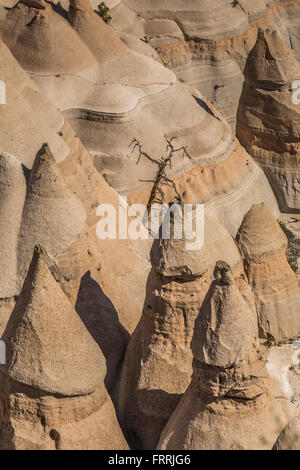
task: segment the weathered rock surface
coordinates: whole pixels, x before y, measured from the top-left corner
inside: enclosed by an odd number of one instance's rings
[[[20,279],[23,280],[28,269],[33,248],[37,242],[42,244],[48,254],[52,259],[56,259],[58,254],[63,252],[67,247],[71,245],[83,229],[86,217],[86,211],[81,201],[74,195],[65,182],[56,164],[54,157],[47,144],[43,144],[42,149],[38,152],[32,168],[30,174],[23,212],[22,224],[20,230],[18,248]]]
[[[26,192],[26,182],[23,169],[21,164],[17,159],[10,155],[2,153],[0,157],[0,218],[1,222],[0,229],[0,252],[2,267],[0,277],[0,298],[9,298],[18,294],[20,289],[18,267],[18,237],[22,219],[22,215]]]
[[[166,138],[177,137],[178,145],[186,145],[193,160],[184,160],[178,155],[174,160],[168,175],[175,179],[180,188],[184,202],[211,202],[218,199],[218,216],[222,214],[221,205],[228,207],[228,212],[235,213],[238,220],[228,228],[234,236],[244,214],[249,209],[248,202],[251,194],[255,195],[255,202],[266,202],[276,214],[277,208],[273,196],[262,172],[234,140],[230,130],[223,119],[195,88],[187,86],[176,80],[174,73],[148,57],[128,49],[111,27],[105,24],[102,20],[90,7],[88,2],[71,2],[68,15],[69,21],[48,5],[50,13],[33,21],[37,14],[36,10],[19,3],[10,10],[0,9],[0,34],[14,55],[44,93],[63,113],[94,158],[95,165],[113,187],[120,193],[129,195],[131,200],[139,199],[139,203],[147,201],[151,187],[148,181],[153,179],[156,170],[151,163],[143,158],[137,166],[135,157],[128,147],[133,137],[138,138],[149,155],[159,158],[165,152]],[[206,198],[201,192],[202,186],[207,190],[207,177],[216,179],[220,186],[212,185]],[[73,50],[57,46],[67,38]],[[228,171],[226,181],[223,168],[225,163],[228,169],[232,164],[236,171]],[[197,180],[187,191],[186,180],[194,180],[195,176]],[[36,37],[40,46],[36,52]],[[32,20],[30,29],[26,26]],[[200,172],[207,167],[207,173]],[[49,51],[46,58],[44,50]],[[225,214],[224,219],[231,220]],[[174,193],[167,198],[174,198]]]
[[[254,2],[243,0],[236,2],[229,0],[203,0],[186,2],[185,0],[167,0],[163,2],[146,0],[122,0],[111,10],[112,24],[117,30],[134,36],[141,41],[145,41],[158,52],[164,64],[173,71],[179,79],[195,87],[210,100],[223,115],[234,130],[236,122],[236,115],[244,79],[244,67],[249,53],[255,44],[259,28],[277,30],[299,60],[299,25],[300,9],[298,0],[276,0],[271,1],[261,0]]]
[[[257,347],[257,331],[256,313],[247,306],[236,288],[229,268],[225,262],[216,264],[215,275],[216,279],[212,284],[195,323],[195,331],[192,342],[193,359],[193,374],[191,383],[163,431],[157,449],[197,449],[201,450],[214,449],[271,449],[279,432],[293,416],[297,416],[297,408],[287,401],[275,398],[272,394],[272,385]],[[206,346],[206,338],[213,339]],[[230,327],[231,320],[235,323]],[[247,319],[246,323],[242,318]]]
[[[276,195],[282,212],[297,212],[300,206],[299,169],[299,125],[300,119],[299,106],[292,102],[292,84],[300,74],[300,65],[296,58],[294,51],[283,41],[279,31],[266,29],[259,32],[257,41],[248,58],[245,69],[245,81],[239,107],[237,134],[241,142],[249,152],[263,168]]]
[[[246,273],[255,295],[259,322],[259,336],[275,342],[285,342],[299,337],[300,333],[299,303],[300,297],[299,282],[296,275],[288,264],[285,253],[287,245],[287,239],[279,225],[264,204],[254,205],[246,215],[237,235],[237,240],[243,254]]]
[[[192,371],[192,353],[190,345],[194,329],[194,322],[209,287],[210,281],[215,263],[222,256],[234,266],[234,274],[242,294],[238,294],[242,303],[246,304],[246,317],[249,309],[248,304],[253,306],[254,302],[245,281],[240,257],[236,245],[224,228],[215,221],[208,218],[205,222],[205,243],[203,249],[187,252],[184,239],[156,240],[152,248],[152,270],[148,279],[145,303],[141,320],[130,340],[127,349],[123,367],[118,396],[118,409],[120,419],[129,441],[134,448],[153,449],[156,445],[162,430],[189,384]],[[249,328],[251,323],[249,318]]]
[[[300,417],[296,417],[289,423],[281,433],[278,438],[272,450],[300,450]]]
[[[268,1],[194,0],[106,0],[113,20],[107,25],[97,13],[98,0],[2,0],[0,7],[0,80],[6,84],[6,105],[0,105],[0,330],[7,344],[7,364],[0,369],[0,449],[127,449],[111,400],[130,446],[135,449],[223,449],[267,449],[288,447],[298,425],[294,418],[300,405],[299,358],[299,283],[286,258],[287,239],[276,222],[280,210],[298,212],[298,108],[291,103],[291,82],[298,78],[300,53],[299,29],[300,13],[299,0]],[[166,173],[177,187],[170,182],[163,189],[165,201],[205,205],[204,246],[189,251],[187,239],[156,240],[151,248],[151,240],[99,240],[97,206],[102,203],[113,204],[118,219],[120,193],[128,203],[147,204],[157,168],[147,159],[131,153],[129,144],[135,137],[150,156],[159,159],[165,155],[167,139],[174,137],[177,147],[185,146],[190,158],[177,153]],[[238,129],[244,148],[234,136],[227,123],[234,129],[239,99]],[[45,249],[45,257],[37,250],[28,273],[33,247],[39,242]]]
[[[149,269],[150,241],[114,240],[99,240],[96,233],[97,224],[96,209],[100,203],[111,203],[118,210],[119,201],[118,194],[111,189],[95,169],[91,157],[62,116],[42,94],[17,63],[4,44],[0,41],[0,77],[7,85],[7,104],[0,107],[0,120],[1,152],[6,152],[6,157],[1,159],[1,193],[3,197],[0,204],[3,224],[0,224],[1,242],[7,253],[2,252],[0,308],[0,331],[3,332],[22,285],[34,245],[42,242],[47,248],[48,261],[55,276],[92,335],[100,346],[107,362],[106,386],[113,395],[129,335],[135,328],[139,320],[145,296],[145,287]],[[38,158],[30,178],[30,171],[37,153],[41,148],[44,142],[48,143],[55,160]],[[29,185],[26,189],[25,177]]]
[[[58,284],[49,271],[41,247],[36,247],[30,267],[21,292],[3,335],[7,351],[6,364],[1,366],[0,397],[1,408],[0,447],[14,449],[74,449],[83,448],[94,449],[124,448],[128,447],[118,425],[112,404],[104,387],[105,361],[100,349],[87,330]]]

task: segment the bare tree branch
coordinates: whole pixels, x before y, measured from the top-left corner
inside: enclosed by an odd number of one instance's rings
[[[177,137],[173,137],[170,139],[166,139],[167,144],[166,147],[166,154],[164,157],[157,159],[151,157],[148,153],[144,151],[140,142],[135,138],[133,138],[129,146],[132,150],[133,154],[137,149],[138,153],[138,158],[136,164],[140,163],[141,158],[145,158],[152,163],[157,166],[157,172],[153,180],[141,180],[139,181],[151,183],[153,184],[147,207],[148,213],[154,203],[163,204],[165,201],[165,195],[162,189],[162,186],[167,186],[172,187],[179,202],[181,202],[181,197],[177,189],[175,182],[166,175],[166,170],[168,166],[172,170],[172,160],[175,154],[182,152],[182,158],[192,159],[188,152],[187,147],[183,146],[177,148],[173,145]]]

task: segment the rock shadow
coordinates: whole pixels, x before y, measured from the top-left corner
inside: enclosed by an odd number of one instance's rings
[[[81,281],[75,307],[78,314],[93,338],[99,346],[106,360],[107,370],[107,374],[105,380],[105,385],[114,403],[115,401],[115,393],[120,374],[126,348],[130,335],[120,322],[117,312],[113,304],[103,291],[97,282],[91,276],[90,271],[87,271],[81,279]]]

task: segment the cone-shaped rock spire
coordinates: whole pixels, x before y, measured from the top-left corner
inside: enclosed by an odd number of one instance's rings
[[[214,272],[216,280],[211,290],[201,308],[200,313],[196,320],[192,346],[193,355],[202,363],[225,368],[232,367],[243,361],[255,343],[257,336],[257,324],[256,313],[252,311],[238,289],[235,285],[230,266],[226,263],[222,261],[218,261]]]
[[[262,166],[276,196],[282,212],[292,212],[294,208],[298,211],[300,190],[299,183],[299,160],[300,156],[299,141],[300,132],[299,119],[299,107],[294,102],[291,88],[291,84],[300,76],[300,65],[295,56],[294,51],[282,40],[279,31],[261,30],[258,35],[257,42],[248,57],[245,68],[245,79],[237,116],[237,136],[246,149]]]
[[[250,284],[255,294],[259,320],[259,330],[260,336],[277,342],[285,342],[300,336],[300,319],[299,314],[300,292],[299,284],[296,275],[288,264],[285,251],[287,246],[287,239],[277,222],[264,204],[259,204],[253,206],[245,216],[237,236],[237,240],[243,254],[246,272]]]
[[[1,369],[14,380],[31,386],[41,391],[68,396],[83,395],[94,392],[103,382],[106,371],[105,362],[101,351],[86,329],[84,325],[57,283],[50,273],[41,249],[38,245],[34,250],[33,258],[21,292],[3,336],[7,349],[7,358],[6,365]]]
[[[160,238],[154,242],[152,250],[152,263],[160,275],[168,277],[192,278],[202,275],[206,272],[212,275],[214,264],[217,261],[218,257],[222,257],[233,266],[234,271],[241,262],[239,253],[237,248],[228,232],[221,224],[211,217],[200,218],[200,227],[198,227],[199,247],[195,244],[194,249],[189,249],[189,243],[195,241],[186,238],[184,229],[182,229],[182,236],[178,238],[174,238],[174,232],[172,229],[169,238]],[[203,236],[200,235],[203,228]],[[203,241],[203,246],[200,242]]]
[[[263,84],[271,83],[273,87],[294,81],[299,71],[299,64],[289,47],[284,43],[277,30],[259,30],[258,37],[256,43],[249,55],[245,72],[247,79],[250,79],[259,82],[261,88],[263,88]]]
[[[231,449],[271,449],[278,434],[278,429],[282,429],[297,413],[297,408],[287,401],[273,398],[271,391],[271,382],[262,359],[259,353],[256,338],[257,321],[255,312],[250,310],[235,287],[229,267],[225,262],[218,262],[215,269],[215,279],[197,318],[192,345],[194,359],[192,380],[182,399],[163,430],[157,448],[161,450],[170,449],[226,450]]]
[[[24,208],[19,243],[19,269],[22,280],[24,278],[29,266],[33,248],[38,242],[43,246],[50,257],[54,258],[74,241],[83,228],[86,216],[85,210],[82,204],[70,190],[67,186],[56,164],[53,156],[47,144],[44,144],[37,155],[32,169],[30,175]]]
[[[71,0],[68,13],[68,17],[71,24],[84,42],[92,52],[95,57],[101,62],[115,59],[122,55],[127,53],[128,49],[118,36],[113,29],[109,27],[91,7],[89,0]]]
[[[151,254],[152,269],[148,278],[145,302],[141,320],[130,340],[126,353],[122,373],[118,401],[120,419],[134,447],[152,449],[157,443],[164,425],[171,415],[190,382],[192,371],[192,354],[190,345],[194,329],[194,323],[210,285],[210,281],[216,260],[223,256],[234,266],[234,275],[238,277],[242,270],[242,262],[238,249],[233,240],[217,221],[207,218],[205,222],[204,246],[194,250],[188,250],[185,237],[175,239],[174,234],[180,237],[180,227],[176,226],[175,232],[171,218],[170,239],[163,239],[162,227],[160,231],[161,238],[154,241]],[[244,300],[246,313],[249,308]]]
[[[287,239],[280,227],[278,223],[264,203],[253,205],[244,218],[238,233],[237,239],[244,255],[253,258],[263,257],[270,253],[274,253],[287,247]]]

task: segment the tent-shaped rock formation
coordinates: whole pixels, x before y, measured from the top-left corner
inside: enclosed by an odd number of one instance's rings
[[[245,216],[237,236],[237,240],[244,257],[245,270],[255,295],[259,322],[259,336],[277,342],[283,342],[298,338],[300,334],[300,321],[299,312],[300,292],[299,283],[296,275],[289,265],[286,256],[287,239],[279,225],[268,209],[264,204],[253,206]]]
[[[233,240],[223,227],[213,219],[207,218],[204,224],[204,248],[196,250],[187,251],[185,238],[176,239],[172,229],[170,239],[158,239],[154,241],[151,254],[152,262],[152,269],[148,278],[146,296],[142,317],[128,344],[122,371],[118,396],[118,413],[128,439],[134,448],[154,449],[162,430],[189,384],[192,371],[192,353],[190,347],[195,321],[204,298],[208,290],[215,262],[222,256],[234,266],[234,273],[246,304],[253,305],[254,301],[248,285],[246,284],[239,252]]]
[[[289,420],[297,414],[297,408],[285,400],[276,399],[272,396],[271,383],[258,350],[256,312],[250,308],[242,297],[235,285],[230,268],[225,262],[218,262],[215,271],[215,280],[212,284],[195,323],[195,330],[192,342],[193,359],[193,375],[190,385],[164,429],[157,448],[163,450],[168,449],[213,450],[271,449],[279,432],[283,429]]]
[[[106,372],[105,361],[101,351],[88,332],[61,289],[49,271],[42,249],[36,245],[31,264],[20,295],[3,335],[7,351],[6,364],[1,367],[0,401],[1,405],[0,448],[9,449],[123,449],[127,446],[116,419],[113,407],[105,389],[103,381]]]

